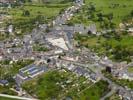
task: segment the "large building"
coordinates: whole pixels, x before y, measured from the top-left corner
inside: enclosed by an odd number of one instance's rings
[[[47,67],[43,66],[38,66],[34,64],[27,66],[19,70],[19,72],[15,77],[16,83],[20,84],[28,80],[32,79],[37,76],[47,71],[49,69]]]

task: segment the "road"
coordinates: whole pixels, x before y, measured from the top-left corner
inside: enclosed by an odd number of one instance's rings
[[[101,78],[106,81],[110,84],[112,90],[100,99],[103,100],[108,97],[112,95],[110,94],[112,94],[116,91],[118,90],[122,90],[123,91],[129,95],[131,95],[129,96],[133,98],[131,92],[124,87],[121,86],[113,82],[111,81],[113,80],[111,80],[106,77],[101,73]]]
[[[100,99],[100,100],[104,100],[108,97],[109,97],[115,93],[115,90],[113,88],[112,90]]]
[[[80,0],[80,2],[78,2],[73,6],[70,7],[66,9],[64,13],[59,16],[56,16],[58,17],[54,20],[53,21],[53,25],[56,26],[54,25],[59,26],[66,23],[66,21],[71,19],[71,18],[77,10],[81,8],[83,0]]]
[[[9,98],[21,100],[37,100],[39,99],[29,98],[23,97],[15,96],[4,94],[0,94],[0,97],[4,97]]]

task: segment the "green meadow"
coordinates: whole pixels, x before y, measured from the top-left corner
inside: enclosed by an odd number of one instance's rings
[[[76,14],[70,22],[75,23],[82,23],[86,25],[89,25],[91,23],[96,23],[97,27],[99,27],[99,22],[95,21],[97,20],[97,15],[98,13],[102,13],[103,15],[103,16],[108,14],[113,13],[113,20],[112,20],[114,24],[116,24],[117,27],[121,21],[128,16],[133,9],[133,0],[85,0],[85,4],[83,8]],[[93,12],[93,19],[88,19],[88,15],[91,13],[88,13],[88,8],[91,4],[92,5],[94,6],[96,11]]]
[[[55,2],[47,3],[42,3],[36,2],[38,3],[33,2],[27,3],[27,2],[19,6],[14,6],[13,8],[9,9],[6,8],[1,11],[6,12],[7,12],[7,14],[11,17],[7,19],[6,19],[5,23],[8,25],[9,24],[13,24],[15,29],[15,35],[22,36],[23,36],[23,34],[30,32],[33,28],[37,27],[38,24],[49,23],[57,16],[63,11],[64,11],[64,9],[72,5],[72,2],[68,2],[60,3],[62,2],[53,3]]]

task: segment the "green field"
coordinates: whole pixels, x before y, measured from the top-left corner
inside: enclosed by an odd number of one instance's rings
[[[30,94],[36,96],[38,99],[43,100],[47,99],[50,100],[53,98],[56,98],[58,100],[62,100],[62,98],[64,98],[68,96],[70,96],[76,93],[76,95],[79,91],[77,90],[81,90],[92,84],[89,80],[88,82],[84,77],[78,77],[74,74],[72,72],[58,71],[51,71],[49,72],[48,72],[41,76],[37,79],[32,80],[27,82],[23,84],[23,88]]]
[[[100,100],[100,98],[108,92],[109,92],[108,85],[108,83],[102,80],[101,80],[95,84],[93,84],[93,85],[89,87],[89,86],[85,88],[87,89],[83,89],[80,93],[76,93],[76,94],[70,96],[74,99],[72,100]]]
[[[25,60],[22,60],[24,61],[20,60],[16,62],[13,62],[11,65],[9,60],[1,61],[0,62],[1,66],[0,64],[1,71],[0,69],[0,78],[3,79],[9,79],[7,78],[12,77],[18,73],[19,69],[20,69],[34,62],[33,60],[27,60],[29,59]],[[3,66],[9,66],[7,67],[1,67]]]
[[[132,67],[128,67],[128,72],[133,73],[133,67],[131,66]]]
[[[133,49],[133,38],[131,36],[127,35],[120,34],[114,33],[108,33],[108,34],[100,36],[94,36],[78,34],[75,35],[75,40],[78,41],[78,42],[81,47],[84,46],[93,50],[99,54],[100,55],[106,54],[109,58],[115,61],[126,61],[130,62],[131,60],[130,56],[132,56],[133,54],[132,55]]]
[[[100,22],[96,20],[99,18],[97,18],[97,14],[102,13],[104,21],[104,23],[106,23],[105,27],[106,25],[107,27],[108,21],[106,17],[105,19],[105,16],[112,13],[113,15],[112,23],[113,22],[118,28],[119,22],[120,24],[122,20],[125,19],[126,15],[127,17],[133,9],[133,0],[85,0],[85,6],[74,16],[72,20],[69,21],[72,23],[82,23],[86,25],[89,25],[91,23],[96,23],[96,24],[99,30],[99,26]],[[91,14],[92,18],[88,19],[88,18]],[[94,5],[91,7],[94,7],[94,9],[90,7],[90,5]],[[89,10],[89,6],[92,10],[90,12]]]
[[[20,100],[18,99],[8,98],[4,97],[0,97],[0,100]]]
[[[63,100],[61,99],[68,97],[73,99],[74,100],[98,100],[109,91],[108,87],[108,83],[104,81],[100,81],[95,84],[87,80],[83,77],[79,77],[75,76],[76,75],[72,73],[67,71],[68,72],[60,71],[50,71],[41,76],[37,79],[34,79],[23,84],[23,88],[30,94],[35,96],[36,97],[41,100],[47,99],[50,100],[51,98],[55,98],[59,100]]]
[[[62,12],[64,11],[64,9],[72,5],[72,2],[70,1],[64,1],[66,2],[61,3],[63,2],[58,2],[54,3],[56,2],[48,3],[33,3],[35,2],[31,3],[32,2],[28,3],[27,2],[22,5],[16,6],[14,6],[14,7],[10,9],[4,8],[1,10],[0,11],[0,12],[5,13],[9,16],[11,17],[6,18],[4,21],[6,25],[13,24],[14,26],[15,33],[14,31],[15,36],[24,36],[22,35],[30,32],[31,32],[33,28],[37,27],[39,23],[40,24],[46,23],[45,24],[49,23],[58,15]],[[2,41],[4,38],[8,38],[11,36],[1,35],[0,38]]]
[[[14,20],[15,19],[24,18],[29,18],[30,17],[31,18],[37,16],[39,14],[43,15],[43,16],[48,18],[58,15],[60,11],[61,10],[69,6],[70,6],[71,3],[66,3],[68,4],[46,4],[48,5],[42,4],[25,4],[24,6],[20,7],[16,7],[9,10],[9,14],[13,15]],[[23,10],[29,10],[30,14],[30,15],[31,16],[27,17],[22,16],[23,12]]]
[[[6,87],[0,86],[0,93],[3,94],[16,95],[18,94],[13,91],[8,88],[10,87]],[[1,100],[1,97],[0,99]]]
[[[104,81],[100,81],[88,89],[86,90],[82,93],[81,92],[80,99],[81,100],[98,100],[109,91],[108,88],[108,83]]]

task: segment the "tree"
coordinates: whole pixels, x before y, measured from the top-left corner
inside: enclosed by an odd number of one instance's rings
[[[45,19],[45,17],[43,15],[39,14],[38,16],[37,14],[36,20],[39,24],[43,24]]]
[[[113,13],[111,13],[106,16],[107,18],[110,22],[111,24],[113,17]]]
[[[95,12],[96,11],[95,7],[91,2],[89,5],[89,8],[88,8],[90,12]]]
[[[30,16],[30,12],[28,10],[24,10],[22,15],[25,16]]]
[[[133,9],[130,14],[131,16],[132,18],[133,16]]]

